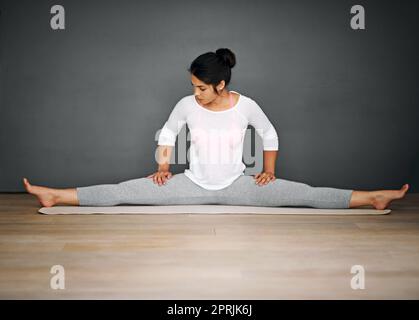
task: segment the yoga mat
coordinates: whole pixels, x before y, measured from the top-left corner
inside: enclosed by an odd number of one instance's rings
[[[121,206],[100,207],[76,206],[65,206],[43,207],[37,211],[40,213],[53,215],[56,214],[259,214],[300,215],[381,215],[390,213],[391,209],[380,210],[372,209],[355,208],[347,209],[325,209],[309,208],[287,207],[271,207],[249,206],[215,205],[170,205],[164,206],[158,205],[136,206]]]

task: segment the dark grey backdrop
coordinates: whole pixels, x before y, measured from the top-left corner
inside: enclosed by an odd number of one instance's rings
[[[201,53],[228,46],[238,58],[230,88],[256,100],[276,127],[280,138],[280,147],[276,176],[315,185],[358,189],[397,188],[409,181],[413,192],[417,192],[419,185],[418,135],[417,131],[419,98],[418,1],[216,1],[73,1],[1,1],[0,5],[0,192],[24,192],[21,179],[26,175],[33,183],[55,187],[70,187],[104,183],[114,183],[145,176],[155,171],[156,132],[163,126],[176,102],[182,97],[192,93],[187,66]],[[50,28],[50,7],[55,4],[64,5],[66,12],[66,30],[55,31]],[[355,31],[350,28],[350,7],[356,4],[364,5],[366,12],[366,30]],[[186,164],[171,166],[174,173],[184,172]]]

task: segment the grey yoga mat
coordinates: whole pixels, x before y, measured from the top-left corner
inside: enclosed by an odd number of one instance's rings
[[[391,209],[380,210],[360,208],[342,209],[328,209],[289,207],[272,207],[250,206],[216,205],[158,205],[136,206],[137,205],[123,206],[119,205],[117,206],[111,206],[107,207],[103,206],[96,207],[80,206],[65,206],[43,207],[38,210],[39,213],[51,215],[64,214],[258,214],[262,215],[267,214],[292,215],[382,215],[390,213]]]

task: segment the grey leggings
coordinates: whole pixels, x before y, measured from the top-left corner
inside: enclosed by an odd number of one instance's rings
[[[138,205],[190,205],[209,204],[232,205],[277,207],[288,206],[323,208],[348,208],[353,190],[324,187],[313,187],[307,184],[278,178],[265,185],[259,186],[255,183],[254,177],[245,175],[239,177],[229,186],[220,190],[207,190],[194,183],[183,172],[172,176],[164,185],[154,184],[153,179],[144,177],[125,181],[115,184],[103,184],[76,188],[80,206],[111,206],[127,204]]]

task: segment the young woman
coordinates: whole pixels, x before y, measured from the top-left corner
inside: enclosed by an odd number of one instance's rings
[[[183,97],[175,106],[160,133],[158,144],[158,171],[146,177],[115,183],[65,189],[57,189],[31,185],[27,179],[22,179],[27,192],[36,196],[42,206],[49,207],[56,205],[111,206],[123,204],[152,205],[209,204],[264,206],[295,206],[321,208],[352,208],[371,204],[377,209],[386,209],[392,200],[403,198],[409,187],[407,183],[397,190],[362,191],[324,187],[314,187],[304,183],[275,178],[275,165],[278,149],[278,138],[276,130],[258,104],[251,98],[227,88],[231,78],[231,69],[236,63],[235,55],[228,49],[225,48],[199,55],[192,63],[189,69],[194,94]],[[245,166],[242,161],[244,135],[249,123],[254,127],[263,140],[263,172],[253,176],[245,176],[243,172]],[[189,126],[191,136],[190,159],[190,168],[179,174],[172,175],[169,168],[171,154],[177,135],[185,123]]]

